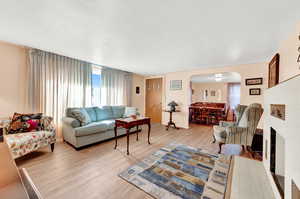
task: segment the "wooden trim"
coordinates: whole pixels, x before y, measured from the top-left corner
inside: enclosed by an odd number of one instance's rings
[[[279,67],[280,59],[280,55],[277,53],[272,59],[269,64],[268,80],[268,88],[270,88],[276,86],[279,82]],[[270,74],[271,72],[270,67],[275,61],[276,63],[276,76],[275,85],[271,86],[270,83]]]
[[[234,162],[234,156],[233,156],[230,163],[229,173],[228,174],[227,185],[225,189],[225,194],[224,199],[230,199],[231,193],[231,189],[233,176]]]
[[[43,198],[38,190],[34,184],[32,180],[28,174],[25,168],[21,168],[23,169],[20,169],[20,174],[22,181],[23,184],[30,199],[43,199]]]
[[[280,82],[276,85],[275,86],[270,88],[266,88],[266,89],[270,89],[278,86],[279,85],[283,84],[291,80],[300,76],[300,74],[296,74],[298,75],[295,75],[287,79]]]

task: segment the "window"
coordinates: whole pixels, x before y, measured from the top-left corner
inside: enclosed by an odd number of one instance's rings
[[[92,102],[92,106],[100,106],[101,104],[101,68],[97,66],[93,66],[92,71]]]
[[[236,108],[239,103],[240,105],[240,83],[229,83],[228,86],[228,94],[229,104],[231,109],[235,109]]]

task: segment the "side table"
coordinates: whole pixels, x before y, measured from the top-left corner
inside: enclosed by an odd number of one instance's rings
[[[138,127],[142,125],[148,125],[148,144],[150,144],[150,136],[151,126],[151,122],[149,117],[139,117],[135,119],[132,118],[118,119],[115,120],[115,126],[114,130],[115,134],[115,145],[114,149],[118,148],[117,147],[117,141],[118,137],[117,132],[118,127],[127,129],[126,130],[127,142],[127,155],[129,155],[129,139],[130,129],[134,127],[137,127],[137,132],[136,130],[137,136],[136,140],[138,141],[138,134],[139,132]]]
[[[171,127],[172,127],[176,129],[180,129],[179,128],[175,126],[177,125],[173,122],[172,115],[174,112],[181,112],[178,110],[173,111],[167,110],[163,110],[164,112],[168,112],[169,114],[169,121],[166,127],[167,132],[170,126]]]

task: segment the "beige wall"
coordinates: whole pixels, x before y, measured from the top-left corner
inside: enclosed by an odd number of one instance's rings
[[[248,105],[252,103],[259,103],[263,104],[263,93],[267,85],[267,79],[268,63],[259,63],[257,64],[251,64],[227,67],[213,68],[198,70],[179,72],[169,73],[165,75],[166,89],[166,103],[172,100],[174,100],[179,103],[181,111],[182,112],[174,114],[174,119],[177,126],[185,128],[189,128],[188,115],[188,108],[190,100],[190,81],[191,77],[195,75],[206,74],[212,74],[226,72],[238,72],[241,76],[241,104]],[[254,78],[256,77],[263,77],[263,85],[253,86],[245,86],[245,78]],[[171,80],[182,80],[183,89],[174,91],[169,90]],[[255,88],[262,88],[262,95],[258,96],[249,96],[249,88]],[[168,120],[167,114],[163,114],[163,123],[166,124]],[[259,125],[262,126],[262,123]]]
[[[0,42],[0,75],[1,73],[0,82],[0,118],[5,118],[11,116],[15,112],[23,112],[25,108],[25,96],[26,92],[25,88],[26,68],[26,59],[25,48],[16,45]]]
[[[192,82],[192,88],[194,92],[192,95],[192,103],[199,102],[214,102],[227,103],[228,89],[228,83],[216,83],[218,82],[212,83],[198,83]],[[206,99],[204,98],[204,94],[205,90],[208,90],[208,95]],[[211,91],[215,91],[216,93],[216,95],[215,96],[211,96]]]
[[[295,30],[291,33],[287,39],[282,42],[278,51],[280,55],[280,60],[279,77],[279,81],[281,82],[294,76],[298,74],[300,74],[300,63],[297,63],[297,59],[299,54],[298,49],[299,46],[300,48],[300,42],[298,37],[300,36],[300,22],[298,25],[297,23]]]
[[[133,73],[132,86],[132,105],[133,107],[137,107],[140,113],[140,114],[145,115],[145,77],[140,75],[134,74]],[[136,88],[137,86],[140,87],[140,94],[136,94]]]

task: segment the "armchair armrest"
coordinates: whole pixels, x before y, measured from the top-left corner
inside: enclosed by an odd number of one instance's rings
[[[43,130],[49,131],[53,131],[53,132],[55,131],[55,127],[53,123],[53,118],[49,116],[44,116],[41,118],[41,122]]]
[[[247,141],[247,134],[248,128],[235,126],[231,126],[226,128],[226,135],[227,133],[226,140],[226,144],[237,144],[246,145]]]
[[[233,135],[245,132],[247,132],[247,128],[245,127],[231,126],[230,126],[226,128],[227,135],[229,136],[233,136]]]
[[[224,127],[228,127],[233,126],[237,123],[235,122],[221,121],[219,122],[219,126]]]
[[[74,128],[80,127],[81,125],[79,121],[77,119],[69,117],[63,117],[62,120],[63,123]]]

